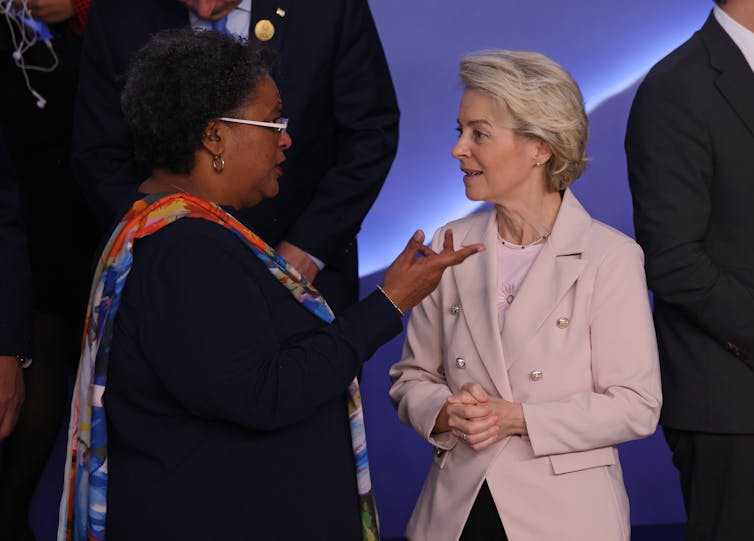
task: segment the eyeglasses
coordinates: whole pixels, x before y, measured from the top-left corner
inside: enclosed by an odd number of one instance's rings
[[[235,123],[258,126],[264,127],[272,129],[281,136],[285,135],[289,120],[283,117],[279,118],[279,122],[269,122],[240,119],[228,117],[219,117],[218,120]]]

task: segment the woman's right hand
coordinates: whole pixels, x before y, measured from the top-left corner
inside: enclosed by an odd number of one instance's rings
[[[423,244],[425,234],[419,229],[409,241],[405,249],[394,261],[387,270],[383,281],[382,290],[403,314],[417,304],[434,290],[439,282],[443,272],[446,268],[460,263],[470,256],[485,249],[483,244],[475,244],[454,250],[451,230],[445,230],[443,249],[439,254]]]

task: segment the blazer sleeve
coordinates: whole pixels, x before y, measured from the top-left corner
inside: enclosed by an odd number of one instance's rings
[[[593,389],[565,397],[556,401],[522,404],[530,441],[536,455],[548,455],[579,451],[608,446],[650,435],[655,431],[661,407],[661,395],[658,352],[644,276],[642,251],[632,240],[622,243],[611,250],[600,263],[594,285],[589,311],[589,333]]]
[[[396,153],[398,141],[399,113],[396,96],[386,60],[367,0],[343,1],[343,18],[340,24],[341,32],[337,47],[332,85],[332,106],[335,119],[335,142],[333,162],[319,182],[310,203],[296,219],[289,230],[287,240],[326,262],[337,256],[353,241],[384,182]]]
[[[138,37],[144,30],[125,23],[121,26],[112,22],[114,0],[98,0],[92,4],[88,17],[87,28],[81,55],[79,83],[74,110],[72,143],[73,147],[72,164],[74,173],[91,208],[103,228],[108,229],[133,200],[137,188],[149,175],[149,171],[135,159],[131,135],[120,106],[120,95],[124,81],[124,67],[119,59],[120,48],[127,47],[131,40],[135,40],[134,51],[138,46]],[[133,36],[122,35],[133,31]]]
[[[200,417],[225,420],[254,429],[271,430],[295,423],[309,416],[322,404],[344,393],[364,362],[382,345],[402,329],[400,317],[383,294],[375,292],[347,310],[331,324],[293,335],[281,331],[279,309],[275,318],[268,303],[272,297],[263,295],[262,287],[283,287],[271,280],[259,281],[248,270],[248,259],[253,256],[228,232],[204,234],[205,228],[194,228],[188,243],[185,237],[166,237],[159,251],[151,254],[149,270],[138,275],[146,278],[140,297],[149,307],[143,314],[139,341],[157,376],[170,394],[190,411]],[[290,311],[306,309],[291,301]]]
[[[2,135],[0,132],[0,355],[31,355],[31,312],[32,308],[31,289],[31,272],[25,237],[20,221],[20,203],[17,183],[12,170],[11,161]]]
[[[442,370],[444,355],[444,342],[441,307],[441,287],[439,287],[412,309],[408,324],[401,360],[390,368],[389,373],[392,383],[389,393],[401,421],[411,427],[422,437],[434,445],[443,449],[452,449],[458,441],[450,432],[432,434],[436,419],[447,399],[452,393],[447,383]],[[442,250],[444,227],[435,234],[432,243],[432,249],[436,251]],[[447,280],[450,273],[446,272],[441,280]]]
[[[754,352],[754,290],[713,260],[705,247],[705,235],[709,226],[712,210],[711,192],[715,166],[714,143],[704,117],[704,105],[701,97],[689,98],[691,90],[681,89],[664,79],[647,78],[639,89],[630,113],[626,138],[626,149],[629,179],[634,209],[634,221],[637,239],[646,253],[646,268],[648,283],[655,296],[680,309],[717,341],[722,344],[734,343],[743,350]]]

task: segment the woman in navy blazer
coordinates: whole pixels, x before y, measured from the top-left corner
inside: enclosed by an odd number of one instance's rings
[[[401,315],[435,287],[444,268],[479,250],[479,245],[453,251],[451,236],[439,254],[422,245],[423,235],[419,232],[387,272],[383,286],[327,324],[296,299],[285,286],[297,272],[293,270],[284,281],[270,273],[281,263],[263,262],[241,239],[216,222],[189,216],[133,241],[133,260],[114,320],[105,389],[101,394],[107,421],[107,513],[104,528],[108,539],[322,539],[351,541],[362,537],[361,509],[347,403],[349,385],[375,349],[401,331]],[[137,55],[129,73],[122,100],[139,156],[153,171],[140,187],[143,194],[168,194],[217,204],[224,219],[277,194],[291,138],[281,114],[283,103],[263,52],[217,32],[186,29],[161,32]],[[92,446],[77,447],[94,460],[100,451],[92,437]],[[91,526],[103,508],[89,506]]]

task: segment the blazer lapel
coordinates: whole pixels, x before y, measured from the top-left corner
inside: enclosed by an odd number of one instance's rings
[[[498,320],[498,312],[496,303],[498,282],[497,263],[497,232],[496,215],[494,209],[488,213],[487,220],[478,220],[469,230],[463,239],[458,239],[456,243],[462,245],[484,242],[486,250],[466,260],[463,264],[451,269],[457,285],[462,308],[461,313],[466,320],[472,339],[493,384],[501,397],[510,400],[512,396],[502,351]]]
[[[252,6],[251,19],[249,31],[249,39],[255,38],[264,45],[278,51],[282,49],[287,27],[287,21],[291,14],[289,13],[290,9],[296,9],[291,4],[290,0],[252,0]],[[259,37],[264,35],[264,31],[270,27],[274,29],[274,33],[270,39],[264,40]]]
[[[586,262],[581,257],[591,219],[570,191],[566,189],[559,213],[550,236],[532,265],[513,303],[507,313],[502,335],[502,348],[509,368],[520,358],[527,345],[584,269]]]
[[[710,54],[710,65],[721,73],[716,82],[717,87],[746,125],[749,131],[754,135],[754,73],[742,53],[718,22],[712,13],[701,30],[701,34]]]

